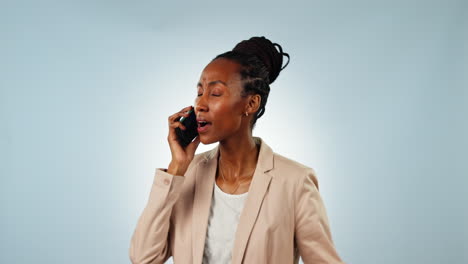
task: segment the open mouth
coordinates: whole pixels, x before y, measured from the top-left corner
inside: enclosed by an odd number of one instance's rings
[[[211,125],[211,123],[209,122],[204,121],[200,121],[199,120],[197,129],[198,133],[202,133],[206,132]]]
[[[199,127],[203,127],[209,124],[212,124],[209,122],[203,121],[199,121],[198,123]]]

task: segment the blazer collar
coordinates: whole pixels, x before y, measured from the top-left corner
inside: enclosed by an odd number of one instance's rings
[[[253,137],[256,142],[260,144],[260,150],[254,175],[249,188],[247,197],[240,217],[235,236],[234,245],[232,251],[232,264],[241,264],[249,237],[258,215],[264,197],[266,193],[272,177],[268,172],[274,168],[273,151],[260,137]],[[208,222],[217,166],[217,162],[219,154],[219,145],[210,151],[206,152],[204,158],[197,168],[195,179],[195,193],[193,205],[192,226],[192,251],[194,263],[202,263],[207,227]]]

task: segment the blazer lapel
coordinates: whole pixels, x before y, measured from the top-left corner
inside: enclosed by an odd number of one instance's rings
[[[210,209],[217,165],[218,146],[209,152],[208,152],[204,160],[200,164],[197,169],[195,177],[195,192],[193,204],[192,221],[192,245],[193,263],[202,263],[208,220]]]
[[[260,145],[260,152],[258,157],[257,164],[252,181],[249,188],[249,193],[247,197],[240,217],[235,236],[234,245],[232,251],[232,264],[241,264],[243,259],[245,249],[253,227],[255,223],[264,198],[268,190],[272,177],[268,172],[273,168],[273,151],[260,137],[253,137]],[[192,226],[192,245],[193,263],[202,263],[208,221],[214,185],[217,166],[217,161],[219,153],[219,145],[208,153],[197,169],[195,177],[195,194],[193,203]]]
[[[261,138],[255,137],[254,138],[261,143],[260,151],[257,164],[251,184],[249,188],[249,193],[245,202],[239,221],[236,232],[233,250],[232,251],[232,264],[241,264],[243,260],[244,252],[252,230],[258,216],[264,197],[268,190],[272,177],[268,172],[273,168],[273,151]]]

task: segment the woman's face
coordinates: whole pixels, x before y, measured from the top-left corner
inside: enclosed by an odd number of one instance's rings
[[[248,120],[243,114],[245,113],[247,101],[249,97],[241,98],[242,84],[239,73],[240,65],[230,60],[223,58],[218,58],[207,65],[204,69],[197,85],[197,96],[195,100],[195,111],[198,121],[204,120],[208,123],[202,126],[199,122],[198,127],[198,132],[202,143],[209,144],[220,141],[246,131],[243,131],[248,128]]]

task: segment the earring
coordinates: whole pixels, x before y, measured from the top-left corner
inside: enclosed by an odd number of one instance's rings
[[[248,116],[248,112],[245,112],[245,116]]]

